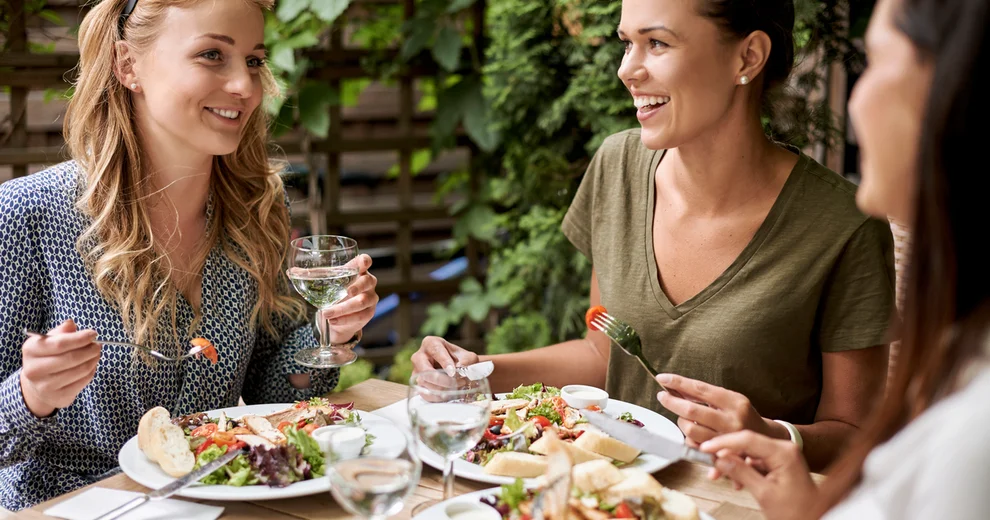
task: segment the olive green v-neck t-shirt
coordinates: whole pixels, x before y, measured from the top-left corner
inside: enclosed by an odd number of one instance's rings
[[[712,283],[691,299],[673,306],[660,286],[653,242],[655,172],[664,152],[647,149],[641,142],[639,128],[610,136],[596,153],[564,219],[562,229],[571,242],[593,262],[603,304],[609,313],[630,324],[640,333],[644,354],[657,370],[697,379],[744,394],[762,416],[802,424],[813,423],[822,390],[822,353],[862,349],[886,343],[894,305],[894,269],[892,232],[886,222],[866,217],[855,207],[855,185],[802,154],[761,226],[736,260]],[[606,387],[611,397],[643,406],[675,419],[655,398],[660,387],[636,361],[612,345]]]

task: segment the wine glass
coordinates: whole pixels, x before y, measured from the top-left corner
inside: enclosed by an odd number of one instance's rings
[[[472,380],[456,374],[452,376],[443,370],[433,370],[419,373],[412,376],[408,393],[408,411],[411,424],[418,440],[444,458],[443,480],[444,500],[454,497],[454,461],[473,447],[482,439],[490,420],[491,391],[487,378]],[[426,508],[433,503],[419,505]]]
[[[292,240],[287,275],[297,292],[318,310],[316,317],[319,332],[320,348],[299,350],[294,357],[295,361],[304,366],[315,368],[328,368],[339,367],[353,363],[358,358],[353,350],[330,345],[329,338],[329,324],[323,317],[323,311],[347,297],[347,287],[359,276],[359,269],[351,263],[358,253],[357,243],[353,238],[331,235],[313,235]]]
[[[359,427],[346,427],[334,430],[326,436],[326,472],[331,485],[331,494],[338,503],[351,513],[370,520],[382,520],[401,511],[405,500],[415,489],[419,481],[422,467],[417,454],[416,445],[410,432],[393,424],[375,424],[375,443],[369,448],[361,449],[364,439],[365,431]]]

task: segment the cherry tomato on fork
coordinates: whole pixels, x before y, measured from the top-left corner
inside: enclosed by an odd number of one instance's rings
[[[190,343],[195,347],[201,347],[202,349],[199,353],[208,359],[214,365],[218,363],[218,353],[214,345],[208,340],[202,337],[198,337],[191,340]]]
[[[599,306],[590,307],[586,313],[585,320],[587,325],[589,329],[594,330],[602,330],[597,327],[593,325],[594,318],[598,316],[607,312],[604,306]]]
[[[620,503],[616,508],[613,513],[613,517],[615,518],[632,519],[637,518],[629,506],[625,503]]]

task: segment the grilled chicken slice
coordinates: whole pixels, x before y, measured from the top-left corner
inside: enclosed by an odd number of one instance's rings
[[[245,442],[249,446],[253,447],[260,446],[268,448],[274,448],[276,445],[268,440],[260,436],[251,434],[244,434],[242,435],[235,435],[235,439]]]
[[[245,415],[240,419],[245,425],[257,435],[264,438],[277,445],[281,445],[286,443],[286,438],[284,434],[276,429],[266,418],[254,415]]]

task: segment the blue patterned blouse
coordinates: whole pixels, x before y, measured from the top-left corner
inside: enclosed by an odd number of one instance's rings
[[[105,345],[94,379],[71,405],[46,418],[37,418],[26,408],[19,382],[24,327],[45,332],[71,317],[80,328],[95,329],[104,340],[129,340],[120,315],[98,292],[75,247],[88,219],[74,208],[82,177],[75,162],[66,162],[39,173],[0,184],[0,441],[0,506],[16,511],[96,481],[117,467],[118,450],[136,433],[140,416],[151,407],[164,406],[175,415],[235,406],[242,395],[247,404],[292,402],[327,393],[337,385],[338,370],[317,371],[308,390],[292,388],[286,374],[313,372],[291,360],[295,350],[314,346],[313,328],[304,323],[279,323],[279,338],[249,326],[249,316],[256,298],[256,285],[250,276],[227,258],[218,245],[209,254],[202,273],[202,321],[195,334],[213,341],[219,353],[219,363],[215,366],[200,358],[151,366],[134,357],[130,349]],[[193,319],[192,307],[180,297],[177,330],[187,331]]]

